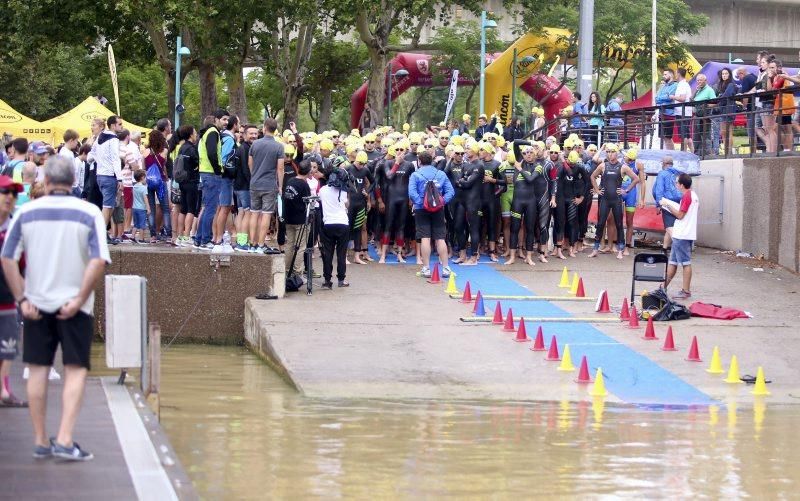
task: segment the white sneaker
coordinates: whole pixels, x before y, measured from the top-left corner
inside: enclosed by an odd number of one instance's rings
[[[423,267],[421,271],[422,276],[425,278],[430,278],[431,276],[431,272],[430,268],[426,267]]]
[[[59,380],[62,378],[61,377],[56,370],[52,367],[51,366],[50,371],[48,378],[50,380]]]

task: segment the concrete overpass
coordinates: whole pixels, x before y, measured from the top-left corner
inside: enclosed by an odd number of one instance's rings
[[[766,49],[774,53],[789,66],[797,65],[800,47],[800,0],[686,0],[692,12],[706,14],[709,18],[709,23],[698,35],[685,38],[694,56],[702,63],[710,60],[725,61],[731,54],[731,59],[739,58],[752,65],[757,50]],[[503,40],[512,42],[516,37],[512,31],[516,19],[503,5],[503,0],[487,0],[484,8],[499,16],[498,37]],[[467,20],[478,20],[471,13],[456,6],[451,12],[450,21]],[[426,43],[436,30],[429,27],[422,31],[421,42]]]

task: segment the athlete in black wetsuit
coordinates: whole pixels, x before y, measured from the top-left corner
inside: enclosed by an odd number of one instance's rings
[[[351,182],[351,189],[349,195],[349,217],[351,232],[351,239],[354,245],[354,262],[358,264],[367,264],[364,260],[369,258],[363,244],[365,235],[367,214],[370,192],[374,189],[375,180],[367,165],[369,160],[366,152],[359,152],[355,158],[355,162],[347,167]]]
[[[463,265],[478,265],[481,222],[480,212],[482,201],[482,185],[484,177],[484,163],[476,156],[463,167],[461,179],[456,184],[456,191],[461,190],[463,204],[457,205],[454,215],[454,230],[459,241],[460,257],[454,261]],[[472,255],[468,260],[466,254],[466,231],[465,224],[469,225],[470,245]]]
[[[522,161],[515,163],[514,169],[511,173],[511,181],[513,188],[508,256],[504,264],[510,265],[515,262],[519,240],[519,233],[524,217],[525,230],[525,245],[526,253],[525,262],[531,266],[535,265],[532,256],[538,219],[537,211],[538,207],[534,191],[534,186],[536,178],[543,175],[540,165],[536,163],[536,153],[533,146],[529,145],[527,141],[516,140],[514,144],[515,157],[520,154]]]
[[[551,207],[555,204],[555,199],[552,195],[554,190],[554,182],[550,178],[545,166],[545,151],[537,144],[533,144],[533,156],[535,157],[532,161],[533,166],[529,168],[532,173],[533,200],[536,206],[534,215],[528,227],[532,228],[532,242],[537,243],[540,261],[547,264],[546,249],[549,238],[549,228]],[[515,152],[519,151],[519,148],[525,145],[530,145],[530,142],[522,140],[515,140],[514,144]],[[515,186],[515,198],[516,196],[516,184]]]
[[[622,260],[624,248],[623,217],[623,198],[639,181],[639,177],[628,167],[619,160],[617,146],[612,144],[606,147],[607,159],[593,171],[590,177],[594,192],[599,197],[598,218],[594,248],[589,257],[597,257],[609,212],[612,214],[617,231],[617,258]],[[621,188],[624,175],[628,176],[633,180],[630,186],[626,189]],[[596,181],[600,177],[600,182]]]
[[[495,151],[493,146],[487,144],[481,149],[480,156],[484,166],[484,177],[482,189],[482,198],[481,215],[486,226],[486,231],[490,257],[493,262],[497,262],[496,242],[498,207],[498,196],[505,186],[505,177],[500,174],[500,162],[494,159]]]
[[[386,181],[386,190],[381,195],[381,201],[385,206],[386,220],[381,242],[381,252],[380,263],[385,263],[386,254],[390,241],[394,238],[396,244],[401,250],[404,246],[404,231],[408,207],[408,185],[409,179],[414,170],[411,163],[403,160],[405,153],[404,144],[399,147],[394,148],[394,161],[390,160],[383,163],[383,175]],[[405,262],[401,252],[397,252],[399,262]],[[392,149],[389,154],[391,157]]]
[[[575,257],[575,245],[578,239],[579,224],[578,219],[578,208],[583,201],[586,179],[579,153],[574,150],[568,155],[567,162],[562,163],[557,167],[556,178],[556,219],[564,222],[560,227],[560,232],[554,233],[554,237],[558,258],[565,259],[562,252],[562,243],[568,244],[570,257]]]
[[[455,194],[445,209],[445,213],[447,229],[447,242],[453,254],[458,252],[464,248],[460,246],[461,240],[461,236],[456,234],[455,214],[460,213],[464,218],[466,213],[466,208],[463,195],[463,190],[458,184],[463,172],[465,165],[463,161],[464,151],[460,145],[453,148],[453,157],[447,164],[444,170],[454,188]]]

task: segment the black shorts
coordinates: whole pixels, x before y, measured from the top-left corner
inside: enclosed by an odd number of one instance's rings
[[[23,362],[43,366],[52,366],[57,348],[60,343],[62,350],[63,365],[76,365],[90,370],[90,354],[94,323],[94,318],[80,310],[75,316],[66,320],[58,320],[55,314],[42,313],[42,318],[38,320],[25,319],[23,330]]]
[[[14,360],[19,352],[20,329],[20,325],[16,308],[0,310],[0,360]]]
[[[661,114],[659,121],[659,134],[662,138],[667,139],[671,139],[673,136],[673,132],[675,121],[675,117]]]
[[[782,114],[780,118],[780,124],[783,125],[791,125],[792,121],[792,116],[790,115]]]
[[[681,139],[692,139],[691,128],[692,116],[675,116],[678,134]]]
[[[444,210],[436,212],[429,212],[424,209],[415,209],[416,239],[430,238],[434,240],[444,240],[446,237],[446,230]]]

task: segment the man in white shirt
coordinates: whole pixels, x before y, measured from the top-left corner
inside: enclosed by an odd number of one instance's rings
[[[686,151],[692,151],[693,145],[691,131],[691,122],[693,114],[693,107],[688,104],[691,101],[692,91],[690,86],[686,79],[687,72],[685,68],[678,68],[677,73],[677,87],[674,96],[674,100],[677,104],[686,103],[686,106],[679,106],[675,108],[675,117],[680,139],[675,145],[675,149],[681,149],[681,142],[686,145]]]
[[[691,297],[691,281],[692,275],[691,258],[692,244],[696,240],[699,205],[699,196],[691,189],[692,179],[689,175],[684,173],[677,178],[676,184],[682,194],[681,203],[677,204],[663,197],[660,202],[661,207],[675,216],[676,220],[672,230],[672,248],[669,259],[665,286],[665,290],[676,274],[679,264],[683,269],[683,286],[680,292],[673,297],[677,299],[687,299]]]
[[[28,394],[35,439],[34,458],[43,459],[54,456],[67,460],[82,461],[92,459],[92,454],[81,449],[73,440],[72,434],[79,413],[89,366],[94,323],[93,312],[95,286],[103,275],[110,257],[104,234],[105,226],[101,213],[96,207],[71,195],[74,175],[73,163],[60,156],[53,156],[45,165],[45,196],[24,205],[18,210],[10,226],[0,255],[7,283],[25,319],[23,361],[29,365]],[[45,430],[47,379],[60,343],[65,370],[61,423],[56,437],[50,441]],[[24,253],[27,272],[24,279],[20,272],[19,262]]]
[[[122,130],[122,119],[112,114],[106,121],[107,129],[101,132],[92,146],[90,157],[96,161],[96,174],[97,184],[102,195],[102,213],[107,226],[116,205],[116,195],[122,180],[122,169],[120,149],[120,142],[116,134]],[[108,236],[109,243],[120,243],[112,239]]]
[[[63,156],[69,160],[74,161],[75,157],[75,153],[77,149],[79,136],[77,132],[71,129],[64,131],[63,138],[64,143],[58,152],[58,155]]]

